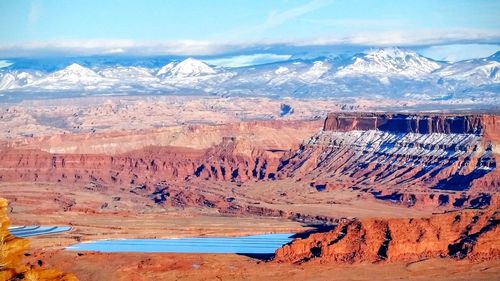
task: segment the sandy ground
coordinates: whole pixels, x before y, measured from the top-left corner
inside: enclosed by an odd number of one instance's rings
[[[298,265],[269,262],[262,262],[243,256],[228,254],[223,255],[199,254],[151,254],[123,253],[117,254],[95,253],[83,253],[63,251],[50,253],[46,252],[41,256],[35,255],[31,259],[37,259],[42,257],[45,265],[54,266],[74,273],[82,280],[94,281],[103,280],[133,280],[137,281],[156,280],[272,280],[292,280],[497,280],[500,275],[500,261],[494,261],[478,263],[445,259],[435,259],[409,263],[340,265],[316,264]]]

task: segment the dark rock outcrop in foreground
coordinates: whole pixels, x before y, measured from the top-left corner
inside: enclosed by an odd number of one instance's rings
[[[30,269],[21,261],[24,253],[28,247],[28,240],[16,237],[10,234],[8,228],[10,221],[7,215],[7,210],[8,204],[7,200],[0,198],[0,280],[6,280],[19,281],[23,280],[54,281],[79,281],[73,274],[63,273],[57,270],[40,268]]]
[[[465,211],[436,215],[429,218],[407,219],[380,219],[352,220],[340,223],[334,230],[324,233],[313,234],[304,239],[297,239],[277,250],[274,260],[278,262],[286,262],[299,263],[308,262],[331,263],[344,263],[414,261],[428,258],[447,257],[459,259],[484,260],[500,259],[500,231],[498,225],[500,221],[500,214],[497,207],[482,211]]]

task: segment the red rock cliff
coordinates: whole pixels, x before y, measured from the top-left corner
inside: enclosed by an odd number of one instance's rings
[[[330,113],[324,122],[324,131],[340,131],[344,132],[354,130],[376,130],[392,132],[409,133],[409,132],[425,134],[430,133],[484,134],[486,125],[493,126],[500,121],[499,116],[485,115],[456,115],[434,114],[395,114],[383,113],[379,114],[375,113]]]
[[[304,239],[297,239],[282,247],[276,251],[275,261],[299,263],[305,262],[336,263],[348,263],[393,261],[413,261],[425,258],[440,257],[463,258],[478,260],[500,259],[500,232],[498,226],[500,219],[498,211],[493,209],[482,212],[463,211],[434,216],[430,218],[410,219],[378,219],[356,220],[347,221],[340,224],[334,230],[324,233],[313,234]]]

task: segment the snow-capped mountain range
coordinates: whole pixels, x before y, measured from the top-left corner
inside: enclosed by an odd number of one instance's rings
[[[284,96],[313,98],[318,97],[353,97],[442,100],[464,99],[489,102],[499,100],[500,90],[499,53],[489,57],[452,63],[435,61],[410,50],[395,48],[373,49],[353,56],[320,57],[313,59],[291,59],[280,62],[235,68],[215,66],[193,58],[169,61],[159,66],[140,64],[92,64],[91,60],[86,63],[73,63],[51,71],[23,66],[16,66],[16,60],[9,61],[10,65],[0,68],[0,95],[14,95],[18,93],[57,92],[72,91],[88,94],[113,93],[146,93],[185,94],[199,93],[215,95]]]
[[[417,78],[428,74],[441,67],[440,64],[427,58],[423,57],[412,51],[406,51],[396,48],[391,49],[381,49],[376,51],[372,51],[366,54],[357,55],[352,58],[352,63],[340,68],[336,75],[342,76],[357,75],[373,75],[385,77],[387,74],[404,76],[412,78]]]

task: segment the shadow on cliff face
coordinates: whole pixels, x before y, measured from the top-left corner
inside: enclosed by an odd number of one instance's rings
[[[297,233],[291,236],[290,237],[290,238],[295,239],[299,238],[304,239],[308,238],[311,234],[320,233],[325,233],[334,230],[336,226],[337,225],[318,224],[306,224],[302,226],[304,227],[311,228],[306,230],[302,232]],[[244,253],[238,253],[236,254],[263,261],[269,261],[273,259],[275,255],[275,253],[264,253],[260,254]],[[290,244],[292,242],[290,242],[286,244]]]
[[[321,233],[328,232],[332,230],[336,227],[336,225],[322,224],[308,224],[303,227],[307,227],[312,228],[295,234],[296,235],[294,235],[290,237],[294,239],[299,238],[304,239],[315,233]]]
[[[262,261],[268,261],[272,260],[275,254],[273,253],[254,254],[251,253],[237,253],[237,255],[241,255],[243,256],[250,257],[250,258]]]
[[[436,189],[448,190],[459,191],[464,191],[469,189],[473,181],[480,178],[484,176],[490,172],[490,170],[475,170],[468,174],[463,175],[459,174],[452,175],[448,178],[440,180],[435,188]]]

